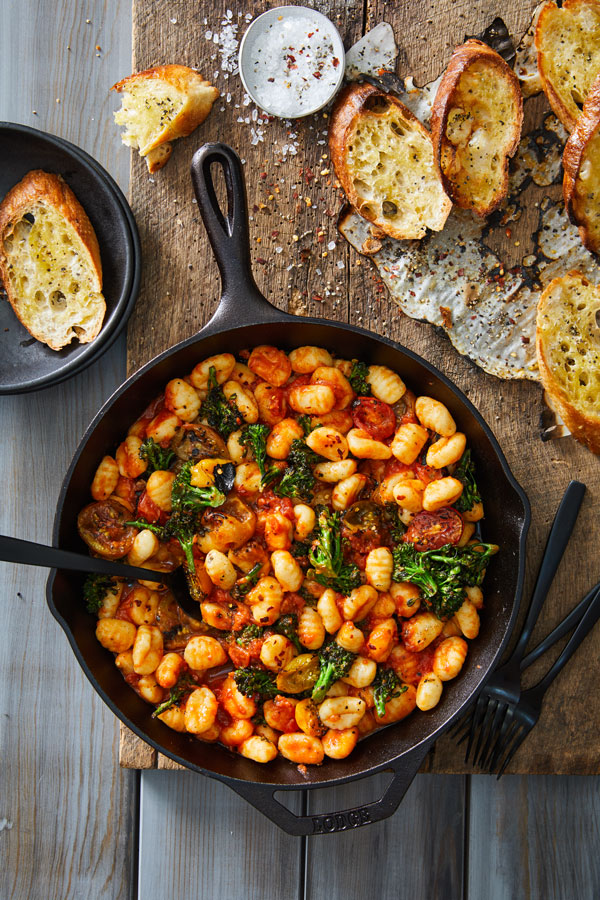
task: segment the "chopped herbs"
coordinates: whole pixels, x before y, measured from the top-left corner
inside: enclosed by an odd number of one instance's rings
[[[242,426],[244,420],[235,404],[235,394],[229,401],[225,396],[222,389],[217,381],[215,368],[211,366],[209,370],[209,387],[208,394],[201,407],[201,417],[207,420],[210,426],[216,429],[226,441],[231,434]]]
[[[314,569],[314,579],[320,584],[346,594],[360,584],[360,573],[356,564],[345,562],[342,550],[341,527],[339,512],[331,513],[325,507],[319,514],[317,526],[315,530],[316,538],[309,552],[309,560]]]
[[[350,375],[348,379],[352,388],[358,396],[370,396],[372,392],[371,387],[368,381],[369,368],[367,364],[361,361],[354,359],[352,362],[352,367]]]
[[[454,614],[461,606],[465,598],[465,586],[477,586],[481,583],[490,559],[498,550],[497,545],[481,543],[461,547],[447,544],[439,549],[419,552],[412,543],[401,543],[393,549],[394,564],[393,577],[394,582],[408,581],[416,585],[421,589],[424,604],[440,618],[445,619]]]
[[[159,470],[168,470],[176,454],[172,450],[163,448],[152,438],[147,438],[142,443],[139,449],[139,458],[147,460],[148,464],[147,473],[150,474],[154,471]]]

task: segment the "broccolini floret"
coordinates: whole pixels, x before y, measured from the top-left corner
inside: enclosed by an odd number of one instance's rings
[[[472,509],[475,504],[481,502],[481,496],[475,478],[475,467],[471,457],[471,450],[467,449],[463,454],[454,472],[454,477],[463,483],[463,491],[461,495],[454,505],[459,512],[466,512]]]
[[[249,666],[235,670],[234,678],[238,690],[247,697],[253,697],[257,695],[264,700],[274,697],[278,692],[274,677],[270,672],[253,666]]]
[[[466,586],[478,586],[482,582],[489,560],[498,550],[497,545],[480,542],[462,547],[447,544],[439,549],[419,552],[412,543],[402,543],[397,545],[393,551],[394,564],[393,577],[394,582],[409,581],[421,589],[425,606],[431,609],[440,619],[446,619],[455,613],[464,602]]]
[[[87,576],[83,588],[83,596],[86,603],[87,611],[93,614],[98,612],[103,602],[104,597],[108,590],[112,590],[116,593],[116,589],[112,577],[94,573]]]
[[[332,684],[347,675],[356,655],[346,650],[334,640],[325,646],[319,653],[319,663],[320,669],[318,678],[312,690],[312,700],[317,703],[322,702]]]
[[[270,430],[268,426],[264,424],[249,424],[244,426],[240,441],[244,446],[249,447],[252,451],[253,457],[259,468],[261,477],[265,477],[266,468],[265,464],[267,455],[266,446],[266,441]]]
[[[242,647],[246,647],[253,641],[261,637],[263,633],[263,629],[259,626],[255,624],[248,624],[235,639],[237,644]]]
[[[306,651],[301,645],[297,635],[298,619],[297,615],[290,613],[282,616],[276,621],[272,627],[275,632],[288,638],[294,645],[299,654]]]
[[[360,396],[370,396],[372,392],[371,387],[368,381],[368,365],[361,361],[354,359],[352,362],[352,369],[348,380],[356,394]]]
[[[147,473],[150,474],[154,471],[159,470],[168,470],[175,455],[172,450],[163,448],[152,438],[146,438],[142,443],[139,449],[138,454],[141,459],[147,460],[148,464]]]
[[[403,685],[396,675],[393,669],[378,667],[377,673],[375,678],[371,685],[373,692],[373,697],[376,709],[379,716],[385,715],[385,705],[391,699],[399,696],[407,690],[407,685]]]
[[[316,538],[309,552],[309,562],[314,568],[314,578],[320,584],[346,594],[360,584],[360,573],[356,564],[345,562],[342,550],[341,525],[339,513],[331,513],[325,508],[319,514],[317,526],[315,530]]]
[[[201,407],[201,417],[207,420],[210,425],[217,430],[226,441],[231,434],[242,426],[244,420],[235,404],[235,396],[228,401],[217,381],[215,369],[212,365],[209,369],[209,388],[207,396]]]
[[[310,501],[313,495],[316,480],[311,466],[318,462],[319,458],[301,439],[292,440],[291,448],[286,461],[286,466],[280,481],[273,488],[274,493],[280,496],[288,497],[295,500]],[[275,473],[274,478],[280,474],[280,470]]]

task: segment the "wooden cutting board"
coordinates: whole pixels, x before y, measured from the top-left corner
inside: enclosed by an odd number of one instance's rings
[[[133,0],[133,69],[139,71],[152,65],[175,62],[195,66],[224,92],[207,121],[189,138],[178,141],[167,167],[150,178],[143,160],[132,154],[131,203],[141,234],[145,258],[141,293],[128,329],[128,368],[131,373],[162,350],[196,332],[211,317],[221,293],[218,272],[194,201],[188,170],[193,151],[204,141],[220,140],[232,144],[245,162],[254,270],[259,287],[275,305],[298,315],[312,315],[359,325],[395,339],[434,363],[468,395],[494,430],[513,471],[530,498],[532,510],[525,597],[529,596],[555,510],[570,478],[578,478],[589,487],[577,525],[534,636],[536,644],[600,578],[598,511],[600,500],[600,461],[570,438],[544,443],[540,439],[540,417],[544,408],[541,387],[530,383],[501,381],[484,373],[458,354],[431,326],[413,321],[399,312],[368,262],[349,248],[336,232],[336,217],[342,201],[330,169],[325,130],[328,121],[322,114],[288,125],[276,120],[263,127],[260,141],[250,107],[243,107],[240,78],[221,69],[220,46],[207,33],[222,35],[238,25],[238,40],[246,27],[246,14],[255,16],[270,6],[264,2],[200,4],[186,0]],[[435,0],[421,3],[350,0],[322,0],[313,4],[336,23],[347,47],[382,20],[392,24],[399,45],[398,74],[413,74],[419,85],[438,76],[456,45],[482,30],[500,13],[514,36],[526,31],[536,1],[499,3],[468,0]],[[598,628],[550,689],[539,724],[516,755],[509,771],[516,773],[594,774],[600,772],[599,734],[600,694],[596,689],[600,640]],[[521,220],[496,249],[508,266],[517,264],[528,251],[537,222],[536,207],[544,193],[534,188]],[[139,768],[174,766],[122,727],[121,765]],[[469,772],[452,740],[439,740],[423,770],[441,773]],[[547,108],[543,95],[526,103],[526,120]],[[550,663],[541,661],[527,673],[528,684],[536,681]],[[556,187],[545,192],[556,197]]]

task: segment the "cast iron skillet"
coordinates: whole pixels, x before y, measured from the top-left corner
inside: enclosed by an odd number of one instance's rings
[[[485,535],[502,545],[486,576],[486,607],[479,638],[472,643],[465,672],[450,685],[438,707],[428,713],[418,713],[361,741],[350,757],[341,761],[327,760],[319,767],[311,767],[306,776],[282,757],[264,767],[214,744],[202,743],[151,718],[148,705],[126,687],[111,655],[95,639],[93,618],[85,611],[81,597],[82,577],[65,571],[51,572],[46,594],[50,609],[66,633],[79,662],[95,689],[119,718],[142,739],[180,764],[226,783],[287,832],[297,835],[333,831],[381,820],[394,812],[433,742],[468,705],[499,658],[517,616],[524,572],[524,545],[530,517],[528,498],[515,480],[493,434],[473,405],[443,374],[409,350],[359,328],[320,319],[297,318],[272,307],[259,292],[251,273],[245,186],[239,157],[230,147],[217,143],[204,145],[193,157],[192,175],[198,203],[220,270],[224,292],[212,320],[195,336],[164,352],[127,380],[105,404],[86,431],[67,474],[59,498],[53,537],[55,546],[75,550],[83,549],[76,527],[77,512],[89,501],[89,487],[99,460],[116,447],[132,421],[163,388],[169,379],[189,372],[201,358],[223,351],[234,352],[265,343],[288,349],[306,344],[326,346],[344,358],[355,357],[394,368],[414,391],[434,395],[448,406],[473,448],[486,507]],[[335,785],[388,769],[395,774],[384,797],[361,808],[325,816],[297,816],[275,800],[274,791]],[[211,172],[213,163],[223,167],[229,204],[226,217],[219,208]]]

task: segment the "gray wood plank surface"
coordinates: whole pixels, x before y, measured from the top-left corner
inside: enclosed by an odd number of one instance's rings
[[[220,782],[191,773],[149,770],[141,774],[140,810],[139,897],[145,900],[192,897],[196,900],[296,900],[299,888],[303,846],[302,839],[288,836]],[[289,805],[295,812],[299,812],[299,795]]]
[[[84,678],[64,637],[45,606],[46,571],[0,564],[0,590],[3,601],[0,616],[0,841],[3,863],[0,873],[0,896],[5,900],[79,900],[83,897],[119,900],[130,897],[130,867],[135,829],[135,775],[117,768],[117,723]],[[107,96],[108,87],[130,67],[130,15],[127,5],[114,0],[94,4],[65,0],[55,3],[11,2],[0,4],[0,55],[4,72],[0,84],[0,119],[24,123],[66,137],[94,155],[127,189],[129,153],[122,147],[108,111],[116,105]],[[1,532],[48,542],[60,483],[80,436],[91,417],[124,376],[124,348],[122,339],[102,360],[66,384],[36,394],[0,398],[0,454],[5,495],[0,511]]]
[[[537,776],[505,776],[498,782],[487,775],[471,776],[468,852],[468,879],[466,896],[471,900],[576,900],[596,900],[600,895],[600,868],[597,849],[600,844],[600,779],[595,777]]]
[[[463,897],[463,883],[465,787],[466,778],[462,776],[417,775],[394,816],[383,822],[334,835],[309,837],[307,841],[306,897],[315,900],[325,897],[335,900],[346,898],[371,897],[380,900],[395,900],[400,896],[408,898],[446,898],[452,900]],[[361,805],[380,797],[389,782],[389,775],[378,775],[356,783],[309,794],[309,813],[328,813]]]

